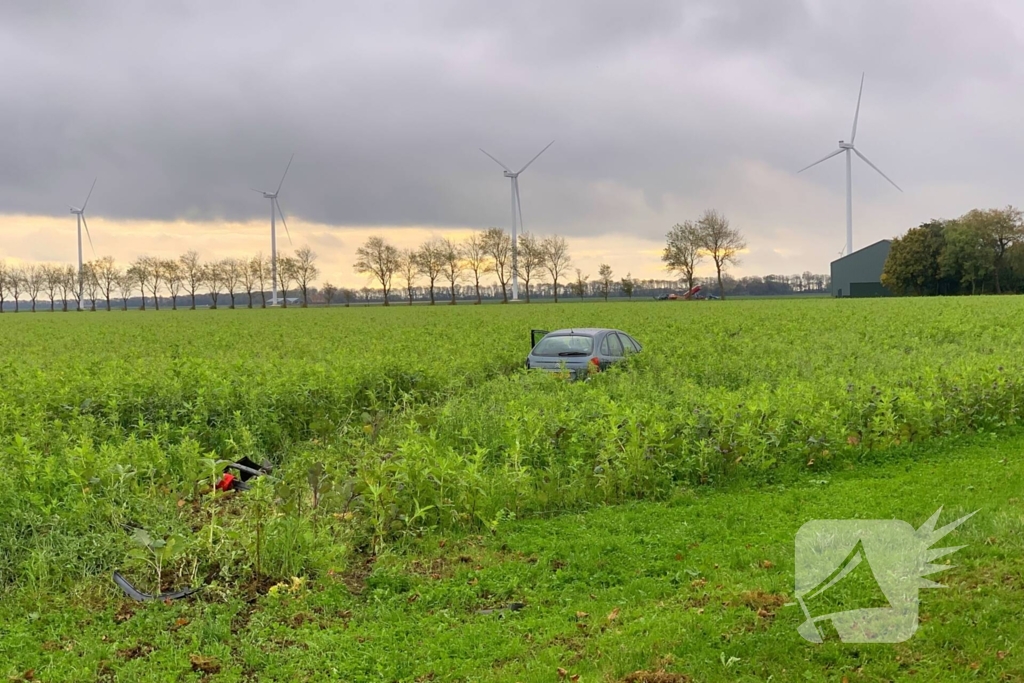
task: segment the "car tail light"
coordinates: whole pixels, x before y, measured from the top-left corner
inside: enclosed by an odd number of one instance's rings
[[[594,367],[592,368],[595,372],[600,370],[600,361],[598,357],[593,357],[590,360],[590,364]]]

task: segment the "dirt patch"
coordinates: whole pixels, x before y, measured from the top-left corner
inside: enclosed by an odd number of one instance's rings
[[[662,670],[656,671],[649,671],[641,670],[629,674],[622,679],[622,683],[688,683],[693,680],[688,676],[682,674],[666,672]]]
[[[216,658],[202,655],[192,654],[190,658],[191,667],[194,671],[206,674],[215,674],[220,672],[222,667],[220,663]]]
[[[123,601],[114,614],[113,618],[116,623],[124,623],[133,617],[137,607],[132,603]]]
[[[136,645],[118,650],[116,655],[123,660],[131,660],[145,657],[152,653],[155,649],[150,643],[138,643]]]
[[[740,595],[734,603],[745,606],[757,612],[765,611],[772,612],[783,606],[787,601],[787,597],[783,595],[767,593],[760,590],[755,590],[746,592]]]
[[[366,580],[373,570],[373,565],[376,559],[373,555],[365,559],[362,563],[357,563],[347,572],[341,575],[341,580],[352,594],[358,595],[364,592],[366,588]]]

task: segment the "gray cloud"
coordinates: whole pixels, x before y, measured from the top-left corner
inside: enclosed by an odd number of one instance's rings
[[[857,212],[866,220],[892,212],[867,228],[884,236],[909,227],[901,223],[971,208],[934,199],[953,186],[979,205],[1013,201],[1024,134],[1020,129],[1023,12],[1009,2],[936,0],[842,3],[825,0],[574,1],[491,4],[471,0],[435,2],[36,3],[25,0],[0,6],[0,84],[6,102],[0,112],[0,213],[64,214],[64,204],[80,202],[95,175],[100,177],[91,207],[102,216],[135,219],[246,219],[266,214],[266,202],[247,188],[275,186],[291,151],[297,155],[280,202],[291,215],[328,224],[475,226],[508,224],[508,183],[478,146],[517,168],[552,138],[558,141],[521,179],[526,227],[579,235],[617,231],[655,237],[684,215],[665,214],[715,203],[726,212],[734,209],[767,241],[787,221],[798,234],[826,216],[807,209],[796,189],[809,183],[821,193],[842,197],[840,161],[789,180],[786,175],[826,153],[849,134],[860,71],[868,72],[858,145],[907,190],[901,197],[862,165],[855,170]],[[752,164],[775,176],[769,189],[757,176],[738,172]],[[827,219],[841,225],[842,205]]]

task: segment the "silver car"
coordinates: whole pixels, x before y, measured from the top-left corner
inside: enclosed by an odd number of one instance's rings
[[[614,363],[642,350],[642,346],[631,336],[619,330],[603,328],[577,328],[553,331],[531,330],[532,349],[526,360],[526,368],[531,369],[541,369],[553,372],[564,372],[572,378],[582,378],[593,372],[604,370]]]

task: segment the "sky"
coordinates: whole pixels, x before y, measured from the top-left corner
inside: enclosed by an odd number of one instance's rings
[[[659,254],[671,226],[713,208],[725,214],[749,243],[733,274],[824,272],[845,244],[845,167],[841,156],[797,174],[850,136],[861,73],[866,73],[856,146],[903,189],[902,194],[856,158],[853,167],[855,249],[898,234],[925,221],[1024,201],[1020,167],[1024,149],[1024,5],[1003,0],[867,0],[850,4],[823,0],[574,0],[485,3],[474,0],[339,2],[123,2],[7,0],[0,9],[0,258],[12,262],[73,262],[77,259],[76,223],[67,206],[80,204],[97,178],[87,209],[92,246],[85,240],[85,259],[110,254],[124,263],[140,255],[171,257],[193,247],[208,259],[270,252],[269,201],[249,189],[275,189],[291,154],[295,157],[280,194],[291,240],[278,225],[281,251],[309,244],[318,254],[323,278],[354,287],[367,282],[353,270],[354,250],[370,235],[382,234],[401,247],[413,246],[432,236],[463,238],[475,229],[511,226],[510,183],[481,147],[516,170],[554,139],[554,143],[520,178],[524,228],[537,234],[566,236],[576,265],[593,275],[607,261],[618,276],[665,277]]]

